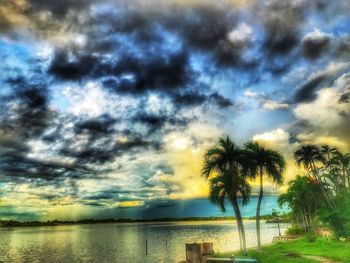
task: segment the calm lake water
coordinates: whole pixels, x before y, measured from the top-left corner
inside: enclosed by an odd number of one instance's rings
[[[239,249],[237,228],[234,221],[199,221],[201,222],[148,223],[102,224],[46,227],[0,228],[0,262],[70,262],[105,262],[136,263],[178,262],[185,259],[185,243],[202,242],[213,242],[215,251],[223,252]],[[262,224],[262,244],[272,243],[272,237],[278,235],[277,225]],[[248,247],[256,247],[255,221],[245,221]],[[147,239],[149,255],[145,256],[145,245]],[[282,225],[282,235],[287,225]]]

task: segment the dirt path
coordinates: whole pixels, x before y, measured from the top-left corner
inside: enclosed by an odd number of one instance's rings
[[[312,259],[319,262],[324,263],[340,263],[340,261],[337,261],[323,257],[317,256],[305,255],[301,255],[305,258]]]

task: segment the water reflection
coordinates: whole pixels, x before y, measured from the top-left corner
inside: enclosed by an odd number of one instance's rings
[[[215,221],[213,222],[192,222],[170,223],[119,224],[86,225],[46,227],[6,228],[0,229],[0,262],[7,262],[118,262],[129,263],[147,262],[151,263],[158,262],[178,262],[185,259],[185,243],[200,242],[213,242],[215,251],[221,252],[234,250],[239,248],[238,235],[235,222],[231,221]],[[262,223],[262,244],[271,243],[273,237],[279,234],[276,226]],[[248,247],[256,247],[255,221],[245,222]],[[148,240],[148,256],[145,255],[145,245]],[[282,233],[286,230],[286,225],[281,225]]]

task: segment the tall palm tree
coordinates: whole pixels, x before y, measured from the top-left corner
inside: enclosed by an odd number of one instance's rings
[[[301,167],[302,165],[308,172],[308,173],[312,175],[315,179],[316,180],[320,182],[321,190],[324,198],[327,204],[330,208],[335,208],[334,202],[333,202],[325,188],[325,186],[322,182],[318,172],[319,169],[318,164],[326,165],[326,159],[325,157],[317,146],[313,145],[305,145],[300,148],[294,153],[294,157],[296,161],[297,166]]]
[[[341,152],[337,150],[336,150],[334,154],[334,156],[330,163],[332,163],[338,166],[342,174],[343,181],[344,185],[345,188],[346,186],[346,182],[349,189],[350,187],[350,171],[349,173],[350,167],[350,153],[344,154]]]
[[[258,202],[256,212],[256,222],[257,236],[258,248],[261,248],[260,218],[261,203],[262,203],[264,189],[263,186],[263,174],[267,175],[270,180],[277,184],[282,184],[283,179],[283,175],[286,169],[286,163],[283,155],[276,151],[269,149],[267,149],[256,141],[252,141],[245,144],[246,154],[250,161],[250,172],[251,176],[255,178],[259,176],[260,187],[259,192]]]
[[[242,196],[242,204],[245,205],[249,199],[250,187],[243,172],[244,156],[243,152],[227,135],[227,139],[222,138],[221,137],[216,145],[208,149],[204,156],[204,164],[202,170],[202,176],[209,180],[210,187],[209,200],[214,204],[219,206],[225,212],[225,205],[224,200],[228,199],[232,206],[234,211],[239,235],[240,245],[242,252],[246,255],[246,242],[245,231],[239,205],[238,204],[238,197]]]

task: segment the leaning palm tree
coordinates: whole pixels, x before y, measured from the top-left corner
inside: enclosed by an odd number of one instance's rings
[[[225,209],[225,199],[228,199],[232,206],[234,211],[239,235],[240,247],[243,253],[246,254],[246,242],[245,231],[240,210],[238,203],[238,197],[242,197],[242,204],[245,205],[249,199],[250,187],[243,172],[244,155],[242,150],[228,137],[226,139],[222,138],[219,139],[218,144],[208,149],[204,156],[204,164],[202,170],[202,176],[209,180],[210,187],[209,200],[214,204],[219,206],[223,212]]]
[[[321,190],[324,198],[327,204],[330,208],[335,208],[335,205],[325,188],[325,184],[322,181],[319,175],[319,169],[318,164],[325,165],[326,163],[326,159],[325,157],[317,146],[313,145],[304,145],[294,153],[294,157],[296,161],[297,166],[301,167],[302,166],[306,169],[308,173],[314,177],[319,183],[320,181]]]
[[[253,178],[259,177],[260,186],[259,193],[258,202],[256,212],[256,222],[257,238],[258,248],[261,249],[261,243],[260,220],[260,215],[261,205],[263,197],[263,176],[264,174],[275,183],[279,185],[282,184],[283,179],[283,175],[286,169],[286,163],[283,155],[276,151],[269,149],[267,149],[256,141],[250,141],[245,146],[246,154],[250,161],[250,173]]]

